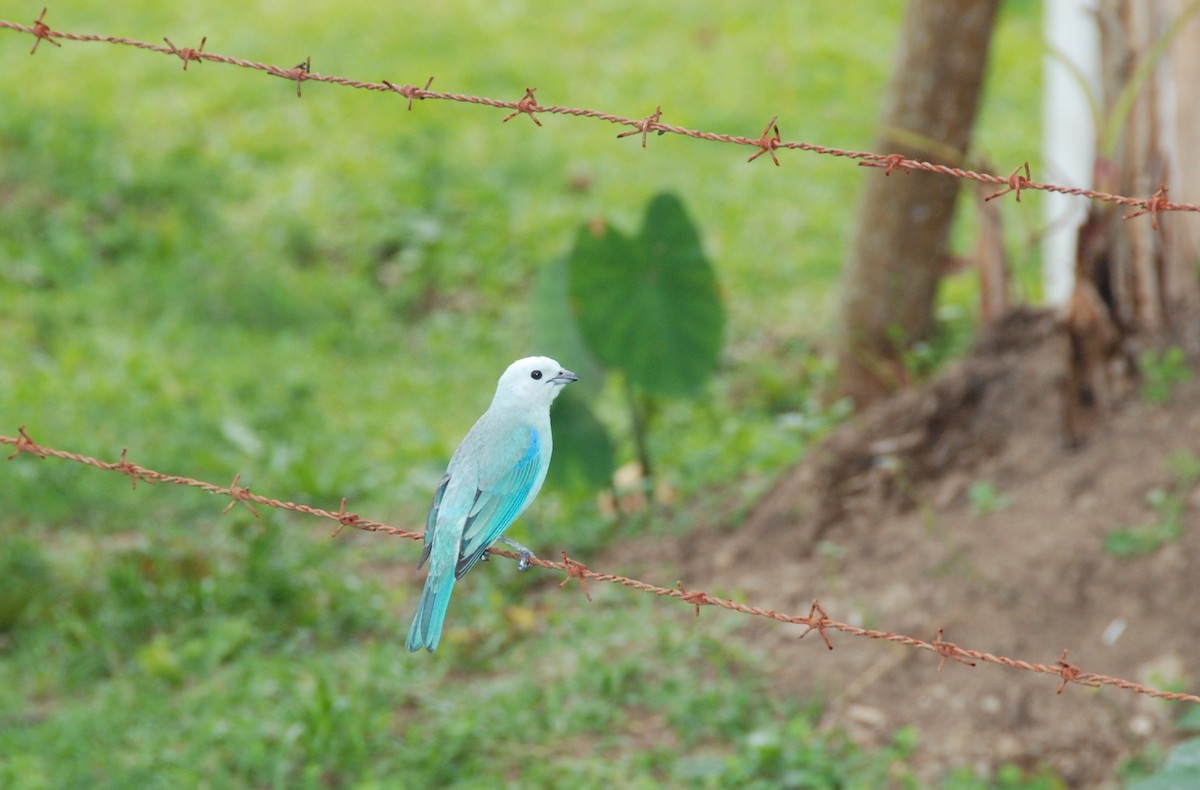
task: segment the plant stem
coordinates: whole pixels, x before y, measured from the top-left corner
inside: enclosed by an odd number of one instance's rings
[[[647,422],[644,410],[639,402],[635,388],[626,378],[624,384],[627,402],[629,407],[632,431],[636,449],[637,457],[642,469],[643,479],[647,482],[648,489],[652,489],[650,482],[653,476],[647,442]]]

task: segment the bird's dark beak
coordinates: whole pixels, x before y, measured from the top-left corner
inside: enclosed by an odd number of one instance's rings
[[[575,374],[566,370],[560,370],[558,374],[551,380],[555,382],[560,382],[562,386],[571,382],[575,382],[579,380]]]

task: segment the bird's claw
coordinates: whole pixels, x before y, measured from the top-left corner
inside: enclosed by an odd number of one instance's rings
[[[498,539],[518,552],[518,564],[517,568],[519,572],[523,572],[529,569],[531,565],[531,560],[536,559],[536,555],[529,549],[509,538],[502,536]]]

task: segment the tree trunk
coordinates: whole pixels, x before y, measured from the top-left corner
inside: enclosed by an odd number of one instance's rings
[[[1064,429],[1069,446],[1081,444],[1109,407],[1132,383],[1141,349],[1179,343],[1194,359],[1200,352],[1200,280],[1196,277],[1200,252],[1200,216],[1182,213],[1124,218],[1129,209],[1093,201],[1079,235],[1074,289],[1064,317],[1068,343],[1068,368],[1064,396]],[[1097,190],[1147,197],[1165,185],[1171,198],[1195,200],[1195,185],[1200,179],[1200,156],[1190,143],[1200,118],[1194,85],[1200,77],[1200,21],[1193,4],[1100,0],[1097,16],[1100,32],[1102,107],[1108,130],[1101,139],[1095,169]]]
[[[927,336],[932,326],[933,305],[959,185],[957,179],[935,174],[869,171],[859,209],[859,221],[842,286],[839,385],[860,407],[905,383],[902,354],[911,344]],[[888,90],[877,149],[950,165],[960,165],[969,143],[986,66],[988,49],[999,0],[909,0],[893,75]]]
[[[1200,149],[1193,143],[1200,124],[1200,104],[1195,89],[1200,80],[1200,14],[1193,3],[1182,0],[1171,0],[1159,13],[1166,15],[1167,23],[1188,16],[1168,52],[1164,75],[1167,82],[1165,102],[1159,111],[1167,115],[1163,129],[1167,160],[1167,183],[1174,199],[1196,202],[1200,199]],[[1182,344],[1193,359],[1200,358],[1200,215],[1179,212],[1162,222],[1166,261],[1164,279],[1169,328],[1172,341]]]

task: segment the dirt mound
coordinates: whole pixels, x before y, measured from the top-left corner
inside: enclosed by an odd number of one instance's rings
[[[942,626],[947,641],[991,653],[1052,665],[1068,647],[1071,662],[1087,671],[1195,691],[1200,683],[1200,487],[1180,484],[1167,459],[1180,452],[1200,456],[1200,381],[1178,387],[1167,407],[1125,396],[1081,447],[1069,449],[1064,441],[1060,406],[1066,341],[1049,314],[1021,310],[980,341],[973,353],[923,389],[899,394],[838,431],[778,483],[739,530],[712,529],[665,547],[665,558],[693,588],[732,593],[758,605],[802,613],[815,596],[831,618],[931,639]],[[1113,688],[1094,691],[1075,685],[1056,696],[1057,678],[993,666],[947,665],[939,675],[933,654],[834,634],[835,652],[827,653],[816,639],[796,642],[800,630],[764,623],[747,626],[777,657],[780,688],[827,698],[829,723],[847,726],[862,742],[877,742],[898,726],[914,724],[921,734],[918,765],[925,776],[936,779],[949,765],[1051,767],[1078,788],[1111,784],[1116,766],[1151,739],[1171,739],[1175,707]],[[1183,535],[1142,556],[1116,556],[1103,545],[1110,532],[1165,517],[1146,497],[1158,488],[1182,508]]]

